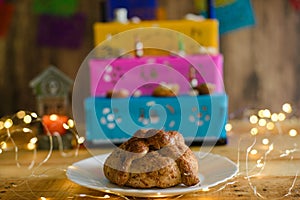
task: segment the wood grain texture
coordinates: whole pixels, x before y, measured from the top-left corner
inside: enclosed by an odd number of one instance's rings
[[[24,199],[40,199],[40,197],[44,197],[48,199],[105,199],[104,196],[109,195],[111,200],[120,200],[124,198],[111,194],[109,194],[79,186],[66,179],[49,179],[31,180],[23,181],[11,179],[4,180],[0,186],[0,198],[5,200]],[[230,199],[232,200],[237,199],[260,199],[249,185],[247,179],[240,177],[232,180],[223,188],[215,188],[214,190],[206,192],[200,191],[182,196],[167,198],[154,198],[157,200],[167,200],[171,199],[188,200],[203,200]],[[275,177],[269,177],[259,180],[259,187],[257,187],[257,192],[266,199],[300,199],[300,194],[298,190],[300,186],[300,181],[296,181],[294,186],[289,195],[289,189],[294,180],[294,177]],[[144,198],[128,197],[128,199],[146,199]],[[252,183],[257,185],[257,179]]]
[[[231,110],[247,107],[268,107],[272,109],[279,109],[284,102],[289,101],[299,106],[299,87],[298,89],[300,59],[299,55],[300,43],[299,39],[300,31],[300,15],[290,7],[287,1],[278,0],[266,1],[252,0],[257,22],[256,27],[241,30],[227,34],[221,37],[221,51],[224,55],[225,61],[225,85],[230,98],[229,106]]]
[[[300,107],[300,95],[298,86],[300,85],[300,58],[299,54],[300,46],[299,36],[300,32],[300,12],[294,11],[287,0],[252,0],[257,22],[255,27],[238,30],[221,36],[220,40],[221,46],[221,51],[224,55],[224,77],[225,87],[229,97],[229,112],[250,107],[268,107],[272,109],[279,109],[282,103],[288,101]],[[49,64],[53,64],[73,79],[75,79],[77,71],[87,55],[93,48],[93,39],[92,24],[100,19],[98,0],[80,0],[80,6],[79,11],[87,15],[84,41],[81,47],[76,49],[41,47],[36,44],[36,35],[38,16],[32,12],[32,0],[25,1],[16,0],[14,5],[16,6],[14,15],[8,36],[0,39],[0,89],[1,93],[0,116],[13,113],[19,109],[36,110],[34,95],[28,85],[29,81],[47,68]],[[167,19],[177,19],[183,17],[186,13],[195,11],[192,0],[179,1],[165,0],[160,0],[161,5],[167,9]]]
[[[225,146],[207,147],[202,147],[196,146],[192,147],[193,151],[209,152],[227,157],[234,162],[239,163],[239,171],[236,177],[214,187],[209,189],[209,191],[198,191],[181,196],[166,198],[162,198],[166,200],[171,199],[192,200],[207,199],[211,200],[220,199],[262,199],[260,197],[267,199],[300,199],[300,181],[297,175],[300,164],[300,154],[297,152],[293,153],[293,159],[276,156],[268,159],[263,172],[260,175],[249,177],[246,172],[246,157],[247,149],[251,144],[253,139],[248,132],[242,131],[248,129],[248,125],[241,121],[234,121],[234,132],[230,134],[228,139],[229,143]],[[91,149],[87,150],[83,148],[79,152],[78,156],[64,157],[57,151],[53,151],[49,160],[42,165],[32,173],[37,176],[32,176],[30,172],[26,167],[32,159],[32,152],[24,152],[18,156],[22,161],[22,166],[17,168],[15,160],[14,152],[3,152],[0,156],[0,199],[40,199],[41,196],[47,199],[104,199],[105,195],[109,195],[111,200],[124,199],[123,197],[105,193],[78,185],[70,181],[66,178],[65,171],[69,165],[80,160],[96,155],[112,152],[112,148]],[[41,162],[47,155],[48,151],[38,151],[36,159],[37,163]],[[278,146],[274,146],[276,151],[278,147],[284,146],[288,146],[288,139],[283,140],[278,140]],[[298,144],[300,140],[299,136],[289,141],[292,148],[293,143]],[[271,141],[276,141],[276,134],[273,134],[268,136]],[[247,164],[251,165],[256,164],[255,160],[260,158],[258,157]],[[128,197],[128,199],[146,199],[144,198],[138,198]],[[244,138],[244,142],[240,144],[241,138]],[[251,169],[249,175],[253,175]],[[163,200],[160,198],[154,198],[157,200]],[[257,141],[261,140],[258,136]]]

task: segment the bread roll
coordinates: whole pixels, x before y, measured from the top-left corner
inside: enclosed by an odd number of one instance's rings
[[[152,130],[140,130],[136,132],[132,138],[122,144],[112,152],[106,160],[103,168],[105,176],[112,182],[121,186],[129,186],[135,188],[151,188],[155,187],[162,188],[168,188],[182,183],[187,186],[195,185],[199,183],[198,172],[198,162],[194,154],[189,147],[185,145],[182,135],[176,131],[167,131],[150,129]]]

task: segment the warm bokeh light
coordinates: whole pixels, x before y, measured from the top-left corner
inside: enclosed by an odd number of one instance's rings
[[[9,129],[11,126],[12,128],[13,122],[11,119],[8,119],[4,122],[4,127],[7,129]]]
[[[33,118],[38,118],[38,115],[36,113],[32,112],[31,115]]]
[[[269,139],[265,138],[263,139],[262,140],[262,144],[267,145],[269,144]]]
[[[291,137],[295,137],[297,134],[297,130],[293,129],[292,128],[289,132],[289,134]]]
[[[28,128],[24,128],[22,129],[24,133],[28,133],[32,132],[32,130]]]
[[[274,122],[276,122],[280,119],[278,119],[278,114],[277,113],[273,113],[271,116],[271,120]]]
[[[256,124],[258,121],[258,117],[255,115],[251,115],[249,119],[250,123],[252,124]]]
[[[49,118],[51,121],[56,121],[58,118],[59,117],[55,114],[51,114]]]
[[[258,123],[260,127],[261,126],[263,126],[261,127],[266,126],[267,122],[265,119],[259,119]]]
[[[263,111],[263,117],[268,118],[272,117],[271,116],[271,114],[270,110],[266,109],[264,110]]]
[[[232,125],[229,123],[228,122],[225,126],[225,130],[228,132],[232,130]]]
[[[284,121],[286,119],[286,115],[283,113],[279,113],[278,116],[278,120],[280,121]]]
[[[251,155],[255,155],[259,152],[255,149],[252,149],[250,152]]]
[[[7,143],[6,142],[2,142],[0,143],[1,149],[6,149],[7,147]]]
[[[291,113],[292,112],[292,108],[291,104],[287,103],[286,103],[282,105],[282,110],[287,113]]]
[[[70,128],[66,123],[63,123],[63,128],[67,130]]]
[[[271,116],[271,111],[268,109],[262,109],[257,112],[259,113],[257,113],[259,118],[270,118]]]
[[[272,122],[268,122],[266,126],[267,129],[269,130],[273,130],[275,128],[275,124]]]
[[[85,138],[83,137],[79,137],[77,142],[79,143],[77,144],[83,144],[85,140]]]
[[[250,130],[251,135],[257,135],[258,133],[258,129],[255,127]]]
[[[36,137],[34,137],[30,139],[30,143],[35,144],[38,140],[38,138]]]
[[[32,150],[35,149],[36,145],[33,143],[28,143],[27,146],[28,150]]]
[[[264,110],[259,110],[258,112],[258,116],[261,118],[264,118]]]
[[[70,119],[67,121],[68,126],[71,128],[73,128],[75,125],[74,120]]]
[[[32,121],[32,117],[30,115],[26,115],[25,117],[24,115],[23,121],[27,124],[31,123]]]
[[[26,114],[24,110],[23,112],[22,110],[16,113],[17,118],[22,119],[24,118]]]

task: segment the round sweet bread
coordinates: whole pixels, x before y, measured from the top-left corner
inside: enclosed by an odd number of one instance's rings
[[[109,155],[104,164],[103,170],[106,177],[112,182],[121,186],[128,186],[136,188],[154,188],[152,187],[164,188],[171,187],[182,183],[187,186],[195,185],[199,183],[198,172],[198,162],[194,154],[185,143],[181,134],[176,131],[167,131],[150,129],[152,130],[140,130],[136,132],[132,138],[122,144]]]

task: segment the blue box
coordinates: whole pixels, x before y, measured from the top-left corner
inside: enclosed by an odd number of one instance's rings
[[[226,144],[226,136],[225,125],[227,121],[228,103],[228,98],[226,94],[214,94],[212,95],[190,96],[164,97],[156,97],[148,96],[138,97],[120,98],[90,97],[85,100],[86,124],[86,136],[87,144],[92,146],[95,145],[110,143],[119,144],[129,139],[137,130],[155,128],[153,129],[178,130],[183,136],[188,144],[206,144],[210,145],[219,144]]]
[[[115,9],[122,8],[126,8],[128,11],[128,17],[129,19],[136,16],[142,19],[143,20],[153,20],[157,18],[157,9],[158,5],[157,0],[142,0],[144,1],[138,0],[108,0],[104,5],[104,6],[106,21],[113,21],[114,19],[114,13]]]

